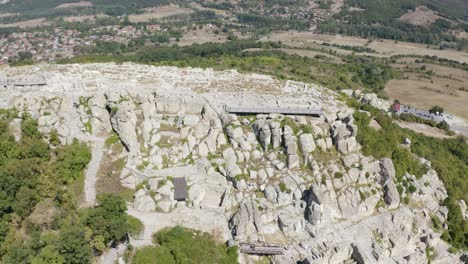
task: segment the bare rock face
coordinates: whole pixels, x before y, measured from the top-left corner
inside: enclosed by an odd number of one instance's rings
[[[115,131],[125,148],[104,145],[103,153],[125,162],[120,174],[121,185],[130,188],[145,186],[134,193],[135,198],[129,210],[152,226],[179,224],[197,229],[221,232],[225,241],[283,243],[285,250],[284,255],[272,257],[273,263],[294,263],[307,260],[311,263],[427,263],[426,248],[435,251],[433,263],[458,263],[461,255],[448,252],[449,245],[440,239],[441,232],[432,228],[433,216],[446,223],[448,210],[441,205],[448,193],[428,160],[420,160],[429,170],[421,179],[407,173],[403,177],[418,191],[403,193],[418,209],[399,203],[400,196],[395,185],[395,169],[390,159],[377,160],[363,156],[356,140],[357,128],[353,119],[353,110],[336,101],[336,93],[316,85],[290,81],[282,82],[271,77],[253,74],[245,75],[236,72],[126,64],[88,64],[84,65],[52,65],[48,67],[5,68],[8,76],[20,71],[35,74],[39,71],[50,71],[46,86],[25,88],[0,87],[0,104],[27,110],[30,115],[38,120],[39,128],[47,137],[56,129],[61,144],[71,143],[74,137],[85,142],[105,142]],[[307,108],[320,107],[324,112],[323,117],[299,116],[286,116],[279,114],[261,114],[254,116],[238,116],[225,111],[225,107],[242,105],[249,107]],[[187,183],[186,201],[175,201],[171,178],[185,177]],[[97,89],[92,90],[74,84],[94,82]],[[10,126],[19,130],[21,120],[15,120]],[[461,202],[460,206],[466,218],[466,205]],[[377,99],[368,97],[370,103],[378,103]],[[153,217],[156,210],[161,218]]]
[[[385,158],[380,161],[381,170],[380,175],[381,173],[381,183],[384,188],[384,201],[390,208],[394,208],[398,207],[400,201],[400,197],[397,189],[394,182],[395,175],[395,171],[393,163],[391,159]]]
[[[239,211],[233,216],[229,224],[231,229],[234,230],[234,235],[237,240],[243,241],[253,241],[257,240],[257,232],[262,228],[262,224],[259,212],[255,201],[246,201],[240,205]]]
[[[272,122],[270,123],[271,135],[271,142],[273,149],[277,149],[280,146],[281,142],[281,132],[280,123],[278,122]]]
[[[299,136],[299,143],[302,153],[304,153],[304,155],[308,154],[314,151],[316,147],[313,136],[312,134],[304,133]]]
[[[139,189],[134,195],[134,200],[133,207],[137,210],[141,212],[151,212],[155,210],[156,209],[156,205],[154,201],[149,194],[147,194],[143,189]]]
[[[89,99],[88,104],[91,112],[92,118],[92,125],[94,133],[99,133],[99,131],[103,131],[108,133],[111,132],[112,128],[110,121],[109,111],[106,109],[107,105],[107,101],[103,93],[99,93]]]
[[[134,104],[129,101],[125,101],[118,105],[111,104],[110,108],[113,109],[113,113],[111,113],[111,123],[114,130],[119,136],[123,144],[128,151],[132,153],[139,153],[139,144],[137,138],[136,130],[135,130],[137,119],[135,112],[135,108]]]
[[[263,149],[263,150],[267,150],[271,143],[271,135],[272,137],[271,131],[269,126],[264,126],[260,128],[259,136],[260,144],[262,145]]]

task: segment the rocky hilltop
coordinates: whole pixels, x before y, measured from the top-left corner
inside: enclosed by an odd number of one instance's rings
[[[121,185],[134,190],[134,199],[130,201],[128,213],[140,219],[145,225],[145,233],[130,240],[135,248],[151,244],[151,233],[167,226],[181,225],[213,233],[220,241],[235,245],[241,243],[257,243],[278,244],[284,247],[284,254],[272,258],[277,263],[426,263],[430,257],[432,263],[460,263],[460,255],[448,253],[449,245],[440,239],[441,233],[433,228],[431,218],[446,219],[448,211],[441,203],[447,196],[446,190],[428,161],[421,160],[429,170],[419,179],[409,174],[404,175],[417,190],[402,195],[412,197],[409,205],[400,202],[400,194],[394,182],[395,170],[391,159],[378,160],[363,155],[356,139],[357,127],[353,122],[353,110],[339,99],[341,95],[320,86],[290,81],[280,81],[268,76],[225,71],[146,66],[133,64],[90,64],[86,65],[51,65],[4,69],[9,82],[27,80],[29,85],[20,86],[9,84],[0,89],[0,108],[16,108],[22,113],[27,112],[38,121],[40,130],[46,135],[57,132],[62,144],[70,143],[75,138],[89,143],[93,148],[93,157],[86,172],[84,206],[95,204],[97,174],[104,156],[111,155],[125,159],[125,165],[119,173]],[[319,117],[274,114],[238,115],[226,113],[225,106],[303,109],[321,108],[324,114]],[[172,178],[185,177],[188,187],[186,201],[175,201]],[[121,153],[117,153],[104,141],[116,134],[123,146]],[[121,249],[102,257],[103,263],[113,263]],[[240,254],[239,263],[253,263],[258,257]],[[21,137],[18,118],[10,124],[17,138]]]

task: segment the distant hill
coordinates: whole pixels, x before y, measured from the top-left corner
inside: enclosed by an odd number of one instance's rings
[[[461,19],[468,21],[468,1],[466,0],[424,0],[424,3],[430,8],[443,14],[449,15],[449,16]]]

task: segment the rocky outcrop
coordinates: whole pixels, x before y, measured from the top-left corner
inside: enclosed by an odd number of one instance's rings
[[[126,149],[130,152],[135,154],[139,152],[140,148],[137,138],[136,129],[135,131],[137,119],[135,111],[135,105],[130,101],[125,101],[119,104],[111,100],[117,100],[111,97],[107,99],[110,102],[108,106],[111,110],[111,124],[113,129],[118,135]]]
[[[398,191],[394,182],[395,175],[395,171],[393,163],[390,158],[385,158],[380,161],[381,173],[380,171],[381,179],[381,183],[384,189],[384,200],[387,205],[392,209],[398,207],[400,200],[400,196]]]
[[[262,227],[261,216],[255,201],[250,200],[242,203],[237,213],[231,218],[229,225],[230,229],[233,230],[233,234],[236,239],[240,241],[256,241],[258,238],[257,233]]]
[[[421,178],[405,173],[402,179],[412,186],[412,192],[401,186],[401,198],[410,199],[410,205],[399,203],[400,195],[397,188],[395,169],[390,159],[377,160],[363,156],[356,141],[357,127],[354,123],[352,110],[335,99],[335,93],[315,85],[295,82],[284,83],[265,76],[239,74],[233,71],[220,72],[197,69],[158,68],[140,65],[92,65],[51,66],[61,70],[55,77],[60,83],[49,80],[47,85],[20,97],[18,91],[0,90],[0,102],[7,102],[18,109],[26,109],[31,116],[38,119],[39,129],[48,136],[56,129],[61,143],[70,143],[75,137],[83,141],[94,141],[97,136],[104,141],[114,130],[126,149],[121,151],[116,143],[105,150],[103,154],[126,161],[121,172],[121,185],[131,188],[138,186],[133,204],[129,204],[129,211],[155,226],[168,226],[175,223],[211,231],[220,228],[224,240],[233,239],[236,243],[261,241],[285,243],[285,255],[272,257],[273,263],[294,263],[306,259],[313,263],[427,263],[426,249],[435,252],[434,263],[457,263],[459,255],[448,252],[449,246],[440,239],[441,232],[432,228],[432,218],[437,217],[442,223],[446,222],[448,212],[442,201],[448,196],[444,186],[427,160],[420,160],[428,170]],[[239,97],[246,105],[267,107],[304,108],[320,106],[324,112],[324,117],[288,116],[277,114],[242,116],[224,113],[224,105],[240,105]],[[99,90],[81,90],[60,78],[65,77],[74,79],[76,74],[85,79],[92,75]],[[187,184],[186,201],[174,201],[174,188],[171,178],[185,177]],[[123,69],[129,74],[122,78],[119,69]],[[20,124],[18,120],[10,126],[18,128]],[[466,204],[460,203],[462,210],[466,214]],[[6,67],[6,71],[22,71],[21,67],[14,70]],[[152,230],[145,230],[148,241]],[[43,96],[53,90],[54,96]],[[247,263],[252,259],[243,255]],[[204,221],[213,216],[214,221]]]
[[[152,197],[148,194],[147,194],[145,190],[141,189],[134,194],[134,197],[133,208],[141,212],[150,212],[155,210],[156,209],[156,205]]]

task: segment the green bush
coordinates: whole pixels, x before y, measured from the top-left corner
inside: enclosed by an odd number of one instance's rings
[[[142,222],[138,219],[129,215],[127,215],[127,224],[129,227],[129,234],[133,237],[135,238],[143,232],[144,228],[144,226]]]
[[[449,211],[447,218],[448,230],[448,236],[443,237],[452,245],[457,248],[466,250],[468,247],[468,220],[465,220],[462,213],[459,204],[458,206],[458,201],[450,197],[444,201],[444,205],[448,207]]]
[[[148,246],[150,247],[145,247],[141,249],[136,252],[132,263],[137,264],[175,264],[177,263],[174,258],[170,251],[171,250],[166,247],[160,246]]]
[[[434,114],[438,113],[440,114],[444,112],[444,109],[441,107],[437,105],[436,105],[432,107],[431,107],[429,111],[429,112]]]
[[[283,192],[287,192],[288,190],[288,189],[285,183],[284,182],[280,182],[279,185],[280,191]]]
[[[334,178],[339,179],[341,179],[343,177],[343,173],[339,172],[335,172],[334,177]]]
[[[120,140],[119,136],[115,133],[112,133],[106,140],[105,142],[106,146],[110,146],[120,141]]]
[[[93,236],[103,236],[105,244],[112,243],[116,243],[124,241],[128,232],[131,230],[126,212],[127,208],[126,203],[121,197],[115,194],[104,194],[98,198],[98,206],[89,210],[84,217],[84,223],[93,230]]]
[[[160,245],[161,248],[164,248],[168,250],[161,249],[159,253],[163,252],[167,253],[170,252],[170,255],[164,257],[169,260],[171,255],[175,262],[176,263],[199,264],[224,263],[237,263],[237,248],[232,248],[228,249],[226,245],[217,243],[211,235],[207,233],[178,226],[173,228],[166,228],[161,230],[154,235],[154,242]]]
[[[84,169],[87,165],[91,159],[91,153],[88,147],[84,143],[80,143],[75,139],[71,145],[64,147],[60,147],[56,149],[56,155],[58,163],[57,169],[62,178],[63,182],[70,184],[74,182],[78,178],[82,175]]]

